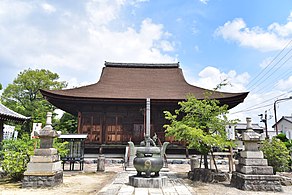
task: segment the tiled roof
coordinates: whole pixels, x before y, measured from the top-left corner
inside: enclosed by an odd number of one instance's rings
[[[78,109],[76,105],[79,102],[107,102],[116,101],[121,102],[136,101],[143,101],[147,98],[150,98],[152,102],[170,102],[175,104],[179,101],[185,100],[188,95],[192,94],[198,99],[204,99],[207,93],[212,93],[207,97],[211,98],[218,99],[221,104],[227,104],[231,108],[232,108],[244,101],[249,92],[238,93],[216,92],[188,84],[185,79],[181,68],[179,68],[179,63],[154,64],[138,63],[118,63],[106,62],[101,74],[99,81],[97,83],[72,89],[56,90],[40,90],[43,96],[50,102],[57,107],[67,112],[76,114]]]
[[[2,104],[0,102],[0,120],[7,120],[18,121],[22,122],[23,121],[31,119],[29,118],[31,117],[27,117],[20,114],[8,108]]]
[[[75,98],[103,98],[126,99],[144,99],[149,98],[162,100],[166,99],[181,100],[185,99],[188,94],[193,94],[198,99],[203,99],[206,92],[210,92],[212,91],[191,85],[186,82],[181,69],[178,68],[178,64],[156,64],[147,64],[107,63],[107,61],[103,70],[100,79],[97,83],[77,88],[61,90],[41,90],[42,94],[46,96],[50,94]],[[243,101],[248,93],[235,93],[213,92],[210,98],[216,98],[220,99],[229,98],[237,98],[239,102],[237,104]]]

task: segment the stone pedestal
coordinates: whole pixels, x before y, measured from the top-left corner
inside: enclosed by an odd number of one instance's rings
[[[264,135],[256,133],[252,130],[251,126],[251,122],[250,118],[247,118],[247,131],[243,133],[242,139],[244,143],[245,147],[245,151],[240,151],[240,156],[238,160],[238,164],[236,166],[236,172],[232,172],[231,185],[237,188],[242,190],[259,191],[283,191],[280,183],[280,177],[273,174],[273,167],[269,166],[268,165],[267,159],[264,159],[263,152],[258,150],[258,142],[264,139]]]
[[[150,178],[146,178],[135,176],[129,176],[129,184],[132,186],[140,188],[161,188],[167,185],[167,178],[166,176],[162,176]]]
[[[52,187],[64,182],[63,181],[63,172],[61,162],[57,153],[57,149],[52,148],[53,138],[57,136],[57,133],[52,129],[50,116],[52,114],[48,113],[47,117],[47,124],[44,129],[42,129],[38,135],[40,139],[40,149],[35,149],[34,156],[30,156],[30,161],[27,166],[27,171],[24,172],[24,178],[22,182],[22,187],[26,188],[27,187],[32,187],[36,188],[43,187]]]

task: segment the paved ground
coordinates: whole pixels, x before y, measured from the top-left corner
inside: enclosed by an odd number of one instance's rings
[[[163,176],[167,176],[168,180],[166,186],[162,188],[136,188],[128,184],[129,182],[129,176],[134,175],[137,173],[134,171],[122,171],[124,172],[120,172],[114,181],[106,186],[100,191],[99,191],[98,195],[109,195],[107,194],[116,195],[146,195],[150,194],[161,195],[190,195],[195,194],[195,191],[183,181],[183,179],[178,177],[178,176],[179,175],[174,172],[163,172],[159,175]]]
[[[167,186],[159,189],[155,188],[135,188],[129,185],[129,176],[137,173],[134,171],[125,171],[120,167],[116,167],[116,165],[108,165],[105,170],[114,170],[118,172],[117,176],[113,181],[109,183],[99,191],[98,195],[108,195],[106,194],[115,195],[235,195],[271,195],[280,194],[278,195],[287,194],[292,195],[292,186],[283,186],[283,192],[278,193],[270,192],[263,192],[243,191],[230,186],[229,182],[219,183],[215,184],[211,183],[194,182],[188,179],[187,178],[187,173],[190,169],[190,165],[186,164],[169,164],[169,172],[161,172],[161,175],[164,175],[168,177],[168,181]],[[219,170],[227,171],[228,167],[223,165],[219,165]]]
[[[260,192],[242,191],[230,186],[229,182],[213,184],[207,183],[194,182],[187,179],[187,173],[190,169],[189,164],[169,164],[169,172],[161,172],[162,175],[166,175],[168,178],[167,186],[160,189],[154,188],[134,188],[128,184],[128,176],[137,173],[134,171],[124,171],[122,164],[112,164],[108,163],[105,168],[105,172],[96,172],[97,164],[85,164],[83,171],[64,171],[64,183],[58,186],[52,188],[38,189],[25,189],[21,188],[21,183],[4,184],[0,185],[0,194],[6,195],[29,195],[33,194],[38,195],[47,195],[78,194],[82,195],[86,194],[99,195],[151,195],[209,195],[266,195],[284,195],[288,194],[292,195],[292,186],[283,186],[284,191],[279,193],[267,192]],[[219,168],[225,170],[227,169],[224,166]],[[76,164],[76,169],[79,167]]]

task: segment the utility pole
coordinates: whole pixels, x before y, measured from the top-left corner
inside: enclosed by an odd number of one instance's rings
[[[266,125],[265,126],[266,139],[269,139],[267,127],[267,110],[266,110],[264,115],[264,119],[263,116],[263,114],[257,115],[261,117],[261,121],[259,122],[262,122]]]
[[[289,96],[291,97],[279,99],[274,102],[274,108],[275,122],[276,135],[278,135],[278,130],[277,117],[276,108],[276,104],[277,102],[287,100],[292,99],[292,96]]]

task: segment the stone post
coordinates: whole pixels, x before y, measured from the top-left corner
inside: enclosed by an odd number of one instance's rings
[[[99,155],[97,162],[97,171],[105,171],[105,156],[101,154],[102,155]]]
[[[199,162],[200,164],[199,160],[196,155],[193,155],[190,160],[190,163],[191,171],[194,171],[195,168],[199,168]]]
[[[245,190],[256,191],[283,191],[280,183],[280,177],[276,175],[273,175],[273,167],[269,166],[268,165],[267,159],[264,159],[263,152],[259,150],[259,142],[265,139],[264,134],[259,134],[253,131],[251,124],[251,119],[247,117],[247,130],[243,133],[242,138],[245,146],[245,150],[240,152],[240,156],[238,160],[238,164],[236,166],[236,171],[232,173],[231,185],[239,189]]]
[[[46,126],[42,129],[41,129],[39,133],[35,132],[37,134],[34,136],[38,136],[40,140],[40,148],[34,150],[34,156],[30,156],[30,161],[27,166],[27,170],[24,174],[24,178],[22,184],[23,187],[50,187],[55,186],[63,182],[63,172],[61,162],[57,153],[57,149],[53,148],[53,139],[58,136],[57,132],[53,129],[51,125],[51,121],[52,113],[48,112],[47,117]]]

